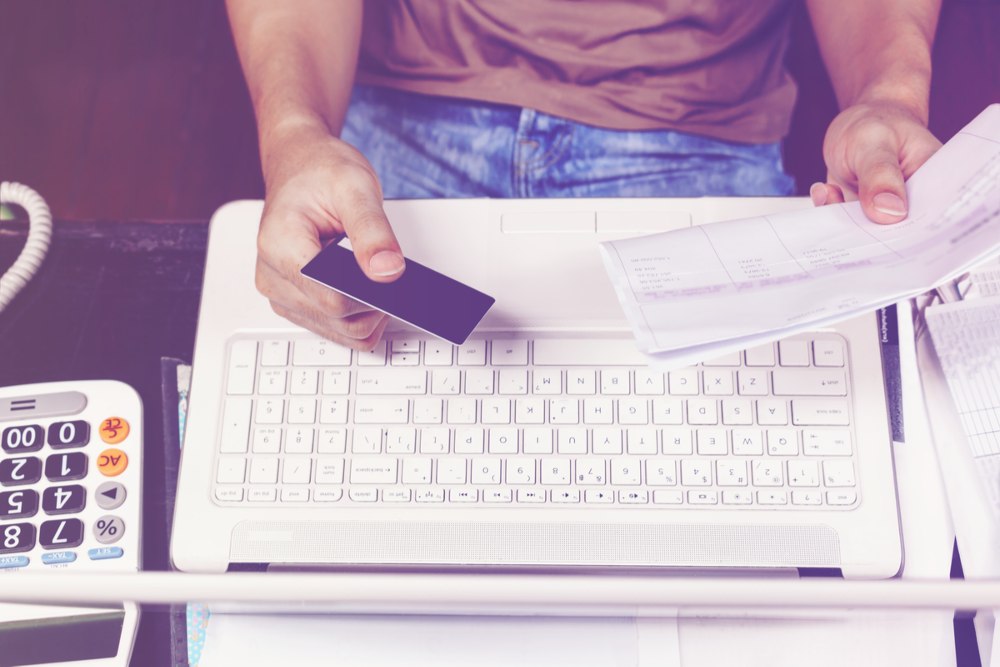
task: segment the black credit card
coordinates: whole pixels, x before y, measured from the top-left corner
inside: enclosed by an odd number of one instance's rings
[[[401,276],[391,283],[379,283],[368,278],[361,270],[351,250],[333,243],[326,247],[301,270],[303,275],[334,290],[456,345],[462,345],[495,302],[494,298],[410,259],[406,259],[406,267]]]

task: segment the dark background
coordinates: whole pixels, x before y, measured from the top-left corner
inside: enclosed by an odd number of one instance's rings
[[[46,197],[58,219],[207,219],[220,204],[237,198],[262,198],[253,116],[229,32],[222,0],[0,0],[0,180],[16,180],[30,185]],[[931,109],[931,129],[944,140],[990,103],[1000,99],[1000,0],[945,0],[934,56],[935,71]],[[788,65],[800,85],[800,100],[785,150],[788,169],[797,178],[800,194],[825,174],[819,149],[826,126],[835,113],[835,103],[803,5],[796,6]]]

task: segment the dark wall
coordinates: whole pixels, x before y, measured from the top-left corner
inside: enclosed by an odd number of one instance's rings
[[[220,0],[0,0],[0,180],[19,180],[35,187],[49,200],[56,215],[63,218],[205,218],[225,200],[262,196],[252,114]],[[932,130],[946,138],[989,103],[1000,99],[1000,0],[946,0],[935,55]],[[835,113],[835,105],[804,10],[797,6],[788,65],[800,84],[800,101],[786,145],[786,163],[803,192],[825,174],[819,151],[826,125]]]

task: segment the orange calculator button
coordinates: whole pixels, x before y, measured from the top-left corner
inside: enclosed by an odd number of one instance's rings
[[[97,458],[97,465],[98,469],[104,476],[113,477],[117,476],[124,472],[128,466],[128,458],[125,452],[115,448],[111,448],[103,451]]]
[[[130,433],[130,427],[128,421],[119,417],[109,417],[101,422],[99,429],[101,439],[108,444],[118,444],[124,441]]]

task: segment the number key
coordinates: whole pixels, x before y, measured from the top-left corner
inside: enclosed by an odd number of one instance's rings
[[[39,542],[43,549],[70,548],[78,546],[82,543],[84,531],[82,521],[74,518],[60,519],[43,522],[40,527],[39,534]]]
[[[42,472],[41,459],[34,457],[19,457],[0,460],[0,486],[15,486],[33,484],[40,480]]]
[[[26,489],[0,493],[0,520],[9,519],[25,518],[33,516],[37,513],[38,507],[38,494],[33,490]]]
[[[76,513],[82,511],[86,505],[86,493],[84,487],[79,485],[67,485],[47,488],[42,493],[42,507],[45,514],[54,515]]]
[[[6,452],[15,454],[32,452],[40,450],[44,446],[45,431],[40,425],[27,425],[25,426],[14,426],[6,428],[0,438],[0,447]]]
[[[88,460],[86,455],[80,452],[52,454],[45,459],[45,477],[51,481],[64,481],[81,479],[86,476],[88,467]]]
[[[34,548],[36,540],[36,530],[33,524],[27,523],[17,523],[0,527],[0,555],[30,551]]]
[[[50,425],[48,431],[48,444],[54,448],[66,448],[82,446],[88,444],[90,433],[90,427],[88,422],[80,420],[65,422],[57,422]]]

